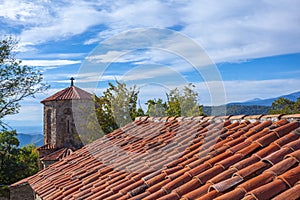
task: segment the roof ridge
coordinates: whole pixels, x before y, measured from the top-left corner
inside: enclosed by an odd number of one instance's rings
[[[60,91],[62,92],[59,94],[59,97],[65,95],[68,91],[71,87],[72,89],[72,86],[70,86],[66,88]]]
[[[76,95],[77,97],[78,95],[78,99],[80,97],[79,93],[77,92],[79,91],[77,91],[75,86],[70,86]],[[79,88],[78,87],[78,89],[79,89]]]
[[[296,121],[300,122],[300,114],[265,114],[267,115],[262,114],[260,115],[238,115],[218,116],[194,116],[188,117],[184,116],[176,117],[168,117],[170,116],[162,117],[140,116],[135,118],[135,121],[143,121],[148,120],[146,121],[162,122],[166,122],[174,120],[181,121],[193,120],[200,121],[206,121],[210,120],[217,121],[224,121],[228,120],[232,122],[238,121],[239,122],[246,120],[251,121],[261,121],[270,120],[274,122],[279,120],[281,119],[285,119],[289,121]]]

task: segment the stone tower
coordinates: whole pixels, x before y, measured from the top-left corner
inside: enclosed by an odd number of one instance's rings
[[[74,112],[74,104],[75,102],[77,107],[79,101],[83,103],[88,101],[91,102],[92,100],[92,94],[89,93],[79,88],[74,86],[74,78],[71,78],[71,83],[70,87],[64,89],[45,99],[40,102],[44,104],[44,144],[53,146],[55,150],[56,149],[65,148],[69,148],[74,150],[79,148],[83,146],[77,131],[74,121],[73,110]]]

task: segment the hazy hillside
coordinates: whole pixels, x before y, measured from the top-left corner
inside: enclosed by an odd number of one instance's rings
[[[42,146],[44,141],[43,140],[43,135],[39,134],[34,135],[26,134],[19,133],[18,136],[17,136],[20,142],[20,143],[19,147],[26,146],[24,145],[31,144],[35,144],[38,148],[38,146]]]
[[[300,90],[299,92],[295,92],[290,94],[284,95],[277,97],[273,98],[263,99],[255,98],[255,99],[243,102],[235,102],[227,104],[228,105],[241,105],[248,106],[252,105],[265,106],[271,106],[273,101],[281,97],[284,98],[286,98],[290,100],[295,101],[298,99],[296,98],[300,98]]]
[[[242,115],[240,114],[248,115],[267,114],[267,113],[270,108],[269,106],[262,106],[252,105],[248,106],[244,105],[227,105],[226,107],[226,111],[224,108],[224,106],[217,106],[213,107],[207,106],[203,106],[203,111],[205,115],[216,115],[220,116],[225,115]],[[214,113],[212,113],[212,109],[214,109]],[[227,112],[225,114],[224,110],[225,111]]]
[[[235,102],[226,104],[226,109],[224,109],[224,106],[217,106],[213,107],[214,114],[213,112],[212,114],[212,107],[210,106],[203,106],[203,110],[205,115],[220,115],[218,116],[225,115],[242,115],[240,114],[248,115],[267,114],[273,102],[277,99],[281,97],[282,98],[286,98],[290,100],[295,101],[299,98],[300,98],[300,92],[296,92],[289,94],[280,96],[275,98],[262,99],[256,98],[255,99],[243,102]]]

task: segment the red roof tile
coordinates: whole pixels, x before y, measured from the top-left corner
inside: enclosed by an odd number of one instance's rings
[[[274,198],[272,199],[275,200],[283,200],[281,199],[295,200],[300,198],[300,184],[298,184],[293,187],[280,194]]]
[[[64,89],[45,99],[40,102],[43,103],[50,101],[68,100],[78,100],[82,99],[87,100],[91,100],[93,95],[79,88],[74,86],[70,86],[70,87]]]
[[[173,199],[269,199],[298,199],[300,195],[300,144],[299,140],[300,125],[298,116],[273,115],[271,116],[253,116],[169,118],[138,117],[135,121],[76,151],[33,176],[12,185],[11,188],[27,182],[42,199]]]
[[[61,159],[69,155],[73,152],[71,149],[66,148],[62,148],[62,149],[57,150],[54,152],[45,156],[39,160],[46,161],[44,160],[49,161],[56,161]]]
[[[37,150],[44,150],[55,149],[54,145],[50,144],[45,144],[45,145],[38,147]]]

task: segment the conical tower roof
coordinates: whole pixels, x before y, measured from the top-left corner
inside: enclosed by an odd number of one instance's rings
[[[50,101],[54,101],[69,100],[91,100],[92,98],[92,94],[85,91],[73,85],[73,78],[71,78],[71,86],[62,90],[47,98],[40,102],[43,103]]]

